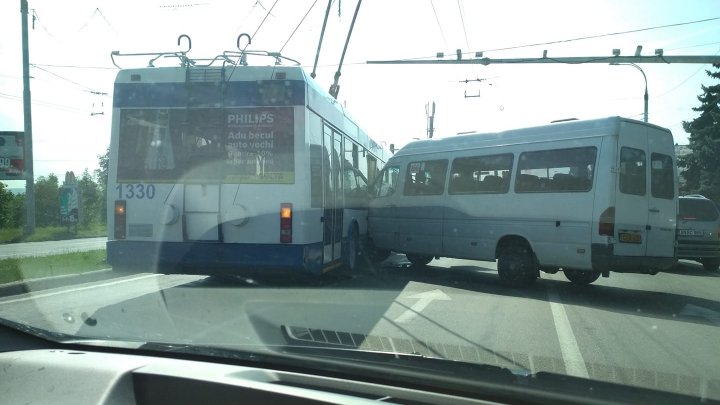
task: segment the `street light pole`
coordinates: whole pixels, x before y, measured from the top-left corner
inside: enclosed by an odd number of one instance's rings
[[[648,123],[648,104],[649,100],[647,78],[642,68],[640,68],[637,64],[633,63],[611,63],[611,65],[627,65],[632,66],[639,70],[642,74],[645,82],[644,103],[644,122]]]

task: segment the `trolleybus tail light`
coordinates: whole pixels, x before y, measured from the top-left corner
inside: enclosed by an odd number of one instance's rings
[[[126,200],[115,200],[114,215],[114,235],[115,239],[126,239]]]
[[[600,215],[599,224],[599,234],[603,236],[614,236],[615,220],[615,207],[609,207]]]
[[[292,203],[282,203],[280,211],[280,243],[292,243]]]

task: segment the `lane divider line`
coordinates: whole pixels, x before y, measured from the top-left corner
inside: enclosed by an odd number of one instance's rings
[[[555,288],[551,286],[548,289],[548,297],[564,363],[565,363],[566,371],[568,375],[584,378],[588,378],[589,376],[587,368],[579,347],[563,304]]]
[[[0,301],[0,304],[7,304],[39,299],[42,298],[69,293],[110,286],[143,279],[162,276],[162,274],[146,274],[146,275],[99,284],[58,291],[41,294],[33,294],[27,297],[2,301]]]

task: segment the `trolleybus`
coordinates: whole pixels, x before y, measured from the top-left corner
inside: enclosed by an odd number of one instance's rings
[[[340,266],[356,268],[362,241],[367,232],[367,187],[390,155],[380,144],[369,137],[331,96],[323,90],[298,66],[247,66],[242,64],[198,67],[184,60],[180,67],[154,67],[120,70],[115,81],[108,186],[108,261],[114,268],[123,269],[152,265],[168,272],[219,273],[230,274],[237,269],[265,271],[288,270],[318,274]]]

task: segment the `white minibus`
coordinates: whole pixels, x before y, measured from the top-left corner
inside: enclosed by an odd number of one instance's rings
[[[372,187],[369,214],[369,236],[378,258],[390,251],[402,253],[415,265],[422,266],[439,257],[496,261],[500,279],[505,285],[518,286],[533,283],[541,270],[552,274],[561,270],[570,281],[582,284],[592,283],[601,275],[608,277],[610,272],[655,274],[676,264],[675,237],[678,206],[677,173],[672,134],[668,129],[626,118],[611,117],[602,119],[566,121],[543,126],[492,133],[472,134],[412,142],[400,150],[388,162]]]

